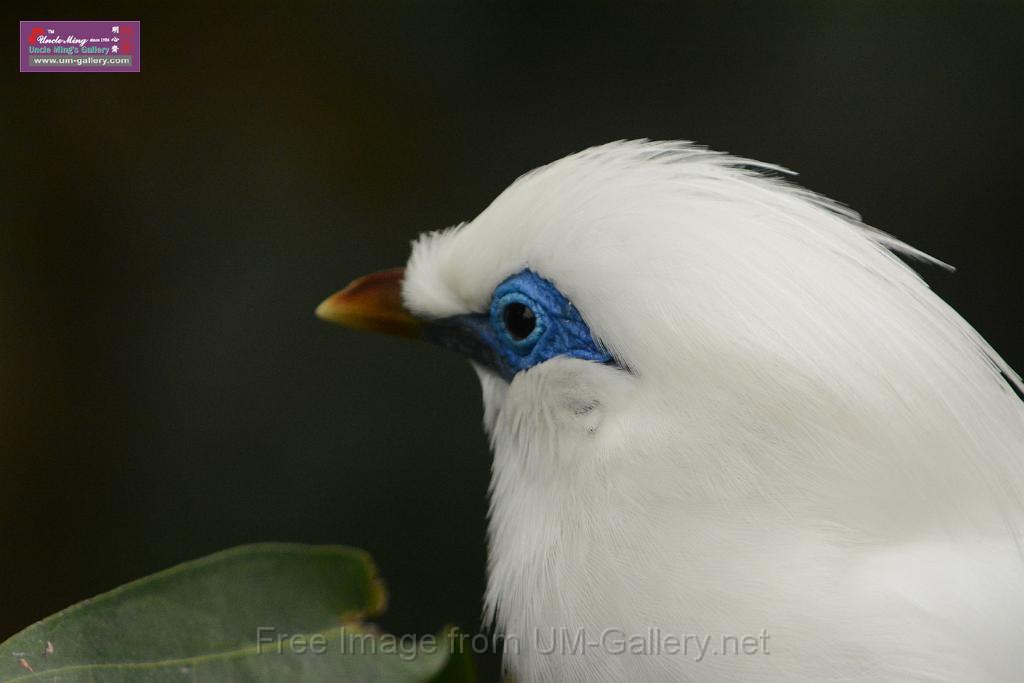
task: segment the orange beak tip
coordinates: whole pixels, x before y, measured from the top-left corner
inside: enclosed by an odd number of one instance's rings
[[[402,302],[401,291],[404,268],[394,268],[358,278],[342,290],[325,299],[316,309],[315,315],[322,320],[352,328],[408,337],[419,337],[421,322],[406,310]]]

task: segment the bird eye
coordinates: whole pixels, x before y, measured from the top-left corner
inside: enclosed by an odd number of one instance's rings
[[[512,339],[519,341],[526,339],[532,333],[536,326],[536,317],[533,311],[529,307],[522,303],[516,302],[510,302],[504,308],[502,312],[502,318],[504,325]]]
[[[533,353],[538,343],[548,327],[548,320],[545,309],[532,298],[521,291],[498,292],[491,304],[490,321],[493,329],[505,350],[519,357],[526,357]]]

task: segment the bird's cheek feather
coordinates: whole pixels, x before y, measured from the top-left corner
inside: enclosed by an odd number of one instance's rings
[[[504,424],[504,436],[517,439],[539,439],[544,442],[558,441],[565,447],[560,454],[569,457],[571,453],[590,452],[598,439],[604,439],[603,431],[627,410],[635,388],[635,377],[614,367],[571,357],[561,356],[546,361],[518,374],[502,397],[503,402],[500,419]],[[555,452],[546,447],[545,452]]]

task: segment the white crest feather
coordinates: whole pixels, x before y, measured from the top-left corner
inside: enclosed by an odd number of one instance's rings
[[[777,177],[784,169],[677,142],[620,141],[581,152],[523,175],[471,222],[417,240],[408,266],[403,296],[411,310],[431,318],[485,310],[495,285],[526,266],[550,280],[575,304],[593,332],[630,372],[561,357],[521,373],[509,384],[481,369],[487,426],[494,449],[488,613],[521,647],[506,659],[518,681],[1018,681],[1024,668],[1019,636],[1024,629],[1024,574],[1019,542],[1024,495],[1024,407],[1015,393],[1022,381],[974,330],[893,253],[935,260],[865,224],[847,208]],[[596,636],[607,628],[710,636],[769,633],[772,654],[704,657],[611,654],[601,647],[585,656],[543,654],[535,636],[560,625]]]

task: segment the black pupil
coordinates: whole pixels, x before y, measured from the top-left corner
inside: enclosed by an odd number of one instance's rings
[[[512,338],[518,341],[522,340],[528,337],[535,327],[536,323],[535,315],[531,309],[525,305],[520,303],[510,303],[504,308],[503,315],[503,321]]]

